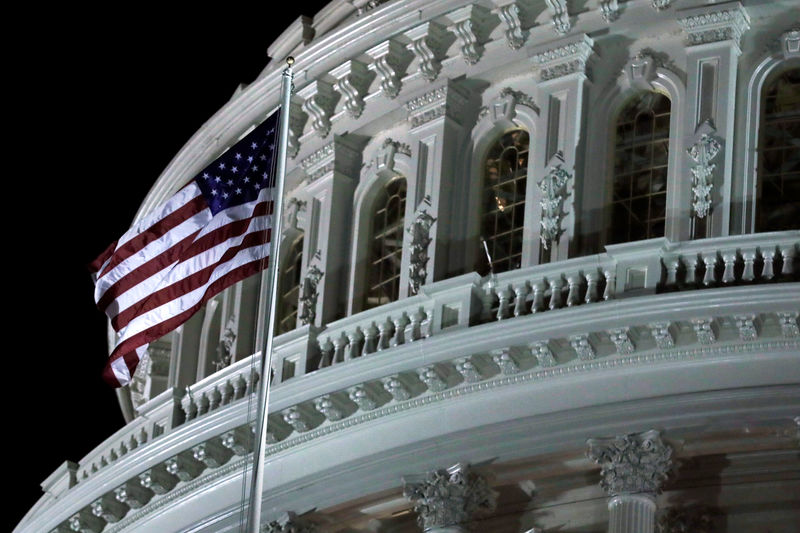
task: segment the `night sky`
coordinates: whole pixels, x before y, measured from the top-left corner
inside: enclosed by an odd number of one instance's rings
[[[39,484],[67,459],[76,462],[124,424],[114,392],[100,378],[108,350],[105,339],[106,320],[94,306],[87,264],[126,231],[146,193],[176,153],[206,120],[227,102],[240,82],[251,83],[267,63],[267,47],[300,14],[312,16],[327,2],[309,1],[279,13],[249,11],[186,13],[173,16],[153,11],[102,13],[72,7],[47,8],[47,21],[33,23],[8,53],[12,57],[5,69],[6,109],[6,135],[11,135],[11,148],[4,152],[7,170],[3,185],[9,243],[4,256],[7,319],[5,360],[11,363],[5,400],[4,463],[12,469],[4,471],[6,529],[10,531],[42,494]]]

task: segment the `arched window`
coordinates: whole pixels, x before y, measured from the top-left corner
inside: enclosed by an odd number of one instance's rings
[[[367,269],[367,283],[364,304],[364,309],[376,307],[397,300],[399,296],[406,193],[407,185],[404,177],[396,177],[384,185],[379,192],[373,204],[372,229],[369,241]]]
[[[762,94],[762,114],[759,131],[759,158],[757,174],[757,190],[756,231],[762,232],[795,229],[800,229],[800,67],[780,72],[765,84]]]
[[[481,232],[492,261],[493,271],[499,273],[520,267],[522,251],[525,198],[527,176],[529,141],[528,132],[522,129],[515,129],[504,134],[489,150],[485,164],[483,184],[481,192],[482,203]],[[484,275],[490,270],[483,242],[478,248],[476,271]]]
[[[670,99],[658,92],[644,92],[637,95],[623,107],[617,118],[613,169],[612,220],[608,239],[609,243],[621,243],[664,236],[665,232],[667,176],[668,166],[670,122]]]
[[[277,333],[281,334],[294,330],[297,324],[298,304],[302,267],[303,235],[302,234],[292,242],[283,262],[283,268],[280,274],[279,286],[278,309]]]

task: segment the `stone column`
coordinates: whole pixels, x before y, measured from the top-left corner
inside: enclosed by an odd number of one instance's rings
[[[404,478],[404,496],[414,503],[414,509],[418,516],[418,522],[425,533],[460,533],[468,531],[467,524],[476,516],[493,512],[496,506],[496,493],[489,486],[484,477],[472,471],[468,464],[458,463],[448,468],[432,471],[422,476]]]
[[[720,3],[678,11],[678,23],[687,34],[687,100],[685,109],[684,150],[689,150],[690,160],[680,191],[681,211],[691,216],[684,218],[686,227],[678,232],[680,238],[700,238],[728,235],[730,226],[733,173],[733,159],[736,94],[736,81],[741,37],[749,28],[749,16],[739,1]]]
[[[672,448],[661,440],[659,432],[654,429],[641,433],[629,434],[611,438],[591,439],[587,440],[587,456],[601,466],[601,487],[609,494],[609,533],[654,533],[656,508],[655,497],[658,493],[672,466],[671,456]]]

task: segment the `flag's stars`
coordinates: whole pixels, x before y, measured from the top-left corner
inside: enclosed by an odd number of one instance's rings
[[[263,161],[266,160],[266,156],[263,154],[262,153],[259,157],[259,159]]]
[[[233,180],[230,179],[226,182],[228,186],[231,186],[233,184]]]
[[[268,173],[266,172],[265,171],[262,175],[262,176],[265,181],[268,177]]]
[[[216,189],[212,189],[211,192],[212,195],[215,196],[217,195],[217,191]]]
[[[234,157],[236,160],[240,160],[242,156],[241,155],[240,153],[236,153],[234,156]]]
[[[253,164],[252,169],[254,172],[258,171],[258,165],[254,165]]]
[[[235,174],[236,173],[238,173],[238,168],[237,166],[233,166],[231,169],[231,172]]]
[[[217,183],[221,182],[221,178],[218,176],[215,177],[215,182]]]
[[[270,150],[274,150],[275,144],[273,143],[272,142],[269,146]]]
[[[202,175],[203,178],[207,180],[210,179],[211,176],[206,172],[205,171]]]
[[[235,193],[238,195],[242,193],[242,192],[241,188],[236,187],[238,188],[235,189]]]
[[[255,150],[257,147],[257,143],[253,142],[252,142],[250,146],[251,146],[251,149]]]
[[[226,166],[224,162],[220,162],[219,167],[219,168],[224,170],[226,167]]]
[[[226,192],[222,192],[224,193],[222,194],[223,198],[227,199],[229,196],[230,195]]]
[[[249,183],[250,179],[250,177],[248,176],[246,176],[243,181],[245,182],[243,183]]]
[[[253,159],[254,159],[253,156],[248,156],[247,159],[248,162],[251,163],[252,163]]]

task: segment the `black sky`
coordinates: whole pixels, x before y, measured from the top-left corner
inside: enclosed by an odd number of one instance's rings
[[[267,64],[267,47],[300,13],[312,16],[327,2],[313,1],[269,13],[269,1],[258,12],[236,9],[242,6],[224,5],[221,10],[175,15],[152,11],[101,13],[72,7],[48,12],[48,21],[26,31],[14,49],[6,71],[7,109],[6,134],[13,139],[5,154],[8,173],[2,183],[7,212],[5,266],[7,333],[5,379],[12,385],[8,388],[3,459],[12,467],[5,472],[6,490],[11,489],[5,520],[10,531],[42,494],[39,484],[66,459],[77,461],[124,424],[114,391],[102,382],[101,373],[108,351],[105,339],[105,320],[92,302],[92,286],[86,265],[128,227],[146,193],[176,153],[206,120],[227,102],[240,82],[250,83]]]

